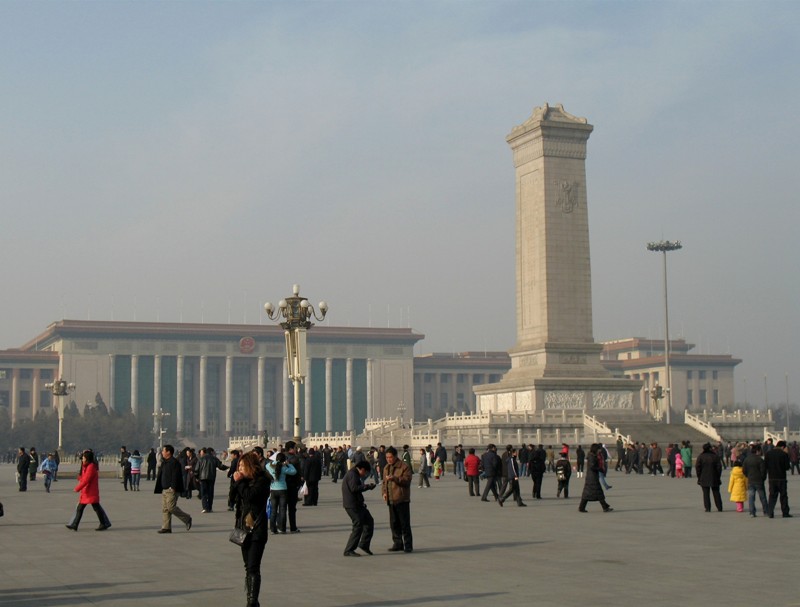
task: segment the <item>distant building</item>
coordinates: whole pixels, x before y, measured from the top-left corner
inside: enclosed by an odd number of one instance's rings
[[[159,408],[171,414],[164,421],[167,430],[186,436],[216,436],[256,434],[287,435],[292,432],[294,411],[293,388],[286,373],[284,332],[279,326],[85,321],[64,320],[56,322],[19,349],[0,351],[0,407],[7,407],[13,424],[34,417],[39,408],[52,406],[51,395],[43,386],[58,376],[77,385],[75,392],[68,397],[81,409],[99,393],[110,410],[131,411],[149,419]],[[408,329],[382,329],[317,326],[308,332],[309,374],[301,390],[301,415],[303,432],[360,431],[368,417],[396,417],[398,402],[413,402],[413,347],[423,336]],[[354,428],[346,427],[349,418]]]
[[[511,368],[511,360],[507,352],[465,352],[444,354],[439,353],[415,357],[414,370],[415,416],[418,420],[429,418],[438,419],[448,413],[476,412],[476,401],[472,391],[473,386],[496,382]],[[695,346],[680,339],[671,341],[670,362],[672,377],[672,407],[674,412],[729,408],[734,405],[734,368],[742,361],[729,355],[710,355],[688,354]],[[628,338],[604,342],[601,357],[602,365],[615,376],[644,381],[644,385],[639,397],[639,408],[643,411],[652,412],[653,403],[645,391],[657,384],[666,386],[664,375],[664,341]]]

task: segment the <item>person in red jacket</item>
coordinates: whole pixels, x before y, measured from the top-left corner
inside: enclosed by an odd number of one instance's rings
[[[470,496],[480,496],[480,470],[481,460],[475,453],[475,448],[470,448],[464,461],[464,465],[466,480],[468,484]]]
[[[77,484],[73,491],[80,493],[79,502],[72,520],[66,527],[76,532],[86,505],[91,505],[98,517],[100,524],[96,531],[103,531],[112,526],[106,513],[100,504],[98,476],[98,470],[93,451],[87,450],[82,453],[82,461]]]

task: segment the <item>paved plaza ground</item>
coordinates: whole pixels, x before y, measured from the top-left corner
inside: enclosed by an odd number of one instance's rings
[[[800,518],[754,518],[736,512],[724,493],[726,511],[705,513],[696,481],[612,473],[609,479],[614,488],[606,495],[615,512],[603,513],[597,503],[590,503],[588,514],[576,512],[583,480],[572,477],[572,498],[555,500],[555,476],[546,474],[543,501],[532,500],[530,479],[522,481],[527,509],[508,503],[503,508],[468,497],[466,484],[449,475],[429,489],[412,489],[413,554],[389,553],[388,514],[377,490],[366,495],[376,523],[372,557],[348,558],[341,556],[351,523],[341,506],[340,485],[323,479],[319,507],[298,508],[300,534],[270,536],[263,564],[262,606],[329,607],[408,607],[562,605],[570,606],[739,605],[799,606],[798,557],[800,546]],[[116,479],[101,479],[101,501],[114,525],[108,532],[96,532],[97,520],[92,510],[87,508],[78,534],[65,529],[77,499],[71,479],[55,483],[49,495],[39,480],[21,494],[14,485],[14,466],[0,464],[0,498],[7,514],[0,521],[0,603],[1,607],[159,606],[225,607],[245,604],[240,550],[227,539],[233,516],[225,509],[227,478],[218,479],[216,513],[201,514],[199,500],[180,500],[180,505],[195,518],[189,533],[177,521],[172,535],[160,535],[160,496],[153,495],[153,482],[142,481],[142,492],[125,492]],[[789,478],[789,504],[800,508],[799,476]]]

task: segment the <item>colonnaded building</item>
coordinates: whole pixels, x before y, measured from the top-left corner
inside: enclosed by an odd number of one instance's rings
[[[189,437],[214,437],[251,434],[288,435],[292,432],[293,388],[285,368],[284,332],[278,326],[248,325],[83,321],[61,320],[18,349],[0,351],[0,407],[7,408],[13,424],[35,417],[39,409],[55,406],[46,384],[60,377],[77,385],[70,397],[82,409],[99,395],[109,408],[150,418],[159,409],[171,414],[164,421],[167,431]],[[414,346],[425,337],[413,330],[316,326],[308,334],[309,375],[301,392],[303,433],[363,431],[366,419],[403,417],[419,421],[478,411],[473,387],[499,382],[512,365],[507,352],[469,352],[414,355]],[[727,355],[690,354],[693,345],[681,339],[670,342],[674,411],[731,408],[734,404],[734,367],[742,361]],[[644,381],[636,406],[640,411],[655,414],[647,390],[664,379],[663,341],[634,338],[603,342],[602,365],[615,376]]]

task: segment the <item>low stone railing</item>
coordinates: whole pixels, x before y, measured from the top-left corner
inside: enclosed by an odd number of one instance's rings
[[[685,424],[697,430],[716,441],[722,441],[722,438],[716,429],[706,419],[702,419],[698,416],[693,415],[689,411],[685,411]]]

